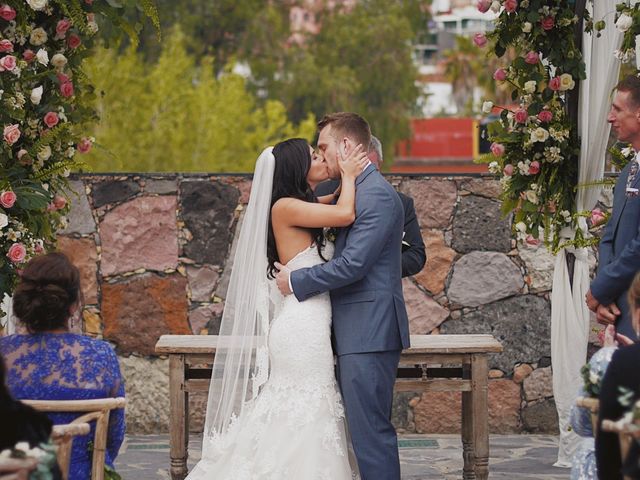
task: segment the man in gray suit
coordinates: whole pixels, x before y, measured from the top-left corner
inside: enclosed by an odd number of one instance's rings
[[[630,311],[627,299],[627,291],[635,275],[640,269],[640,175],[638,171],[638,153],[627,165],[620,174],[615,187],[612,214],[599,245],[599,254],[598,271],[586,296],[586,301],[589,308],[596,313],[598,321],[604,324],[615,323],[616,331],[632,339],[637,336],[632,327]],[[640,79],[635,75],[629,75],[618,84],[610,112],[607,118],[619,140],[630,143],[636,152],[640,152]]]
[[[283,294],[293,293],[300,302],[322,292],[331,291],[333,319],[334,350],[337,355],[337,376],[344,400],[348,424],[361,475],[363,480],[400,480],[400,472],[396,433],[390,419],[395,379],[401,350],[409,346],[408,320],[403,297],[401,281],[402,262],[401,257],[404,212],[401,201],[393,188],[381,175],[372,163],[356,179],[356,219],[352,225],[339,230],[336,237],[334,259],[324,264],[291,272],[284,266],[275,279]],[[325,116],[319,123],[318,151],[326,161],[332,178],[339,178],[338,158],[347,155],[358,144],[369,145],[371,135],[368,123],[357,114],[342,112]]]

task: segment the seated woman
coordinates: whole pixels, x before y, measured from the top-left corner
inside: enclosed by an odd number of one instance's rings
[[[33,258],[26,266],[13,296],[13,312],[29,333],[0,338],[0,352],[4,357],[8,367],[7,381],[10,392],[16,399],[67,400],[82,400],[124,396],[124,386],[115,352],[108,343],[68,332],[68,320],[80,306],[80,285],[78,269],[61,253],[52,253]],[[74,439],[68,480],[85,480],[90,478],[92,454],[89,443],[93,437],[93,426],[90,435]],[[108,435],[106,457],[107,465],[112,466],[124,437],[124,409],[111,411]],[[80,414],[74,413],[50,413],[49,417],[55,425],[69,423]]]
[[[601,427],[603,420],[619,420],[640,396],[640,371],[637,367],[640,363],[640,344],[634,344],[619,349],[614,353],[603,380],[599,400],[598,434],[595,442],[597,467],[599,479],[616,480],[623,480],[623,474],[631,478],[640,478],[640,471],[638,467],[638,444],[633,441],[623,469],[619,441],[617,433],[602,431]],[[629,289],[628,297],[632,318],[632,325],[635,331],[640,333],[640,272],[635,277]],[[619,401],[626,391],[631,398],[629,403]]]

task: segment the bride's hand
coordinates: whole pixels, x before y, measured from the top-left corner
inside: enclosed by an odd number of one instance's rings
[[[362,145],[358,144],[346,157],[339,160],[339,165],[342,177],[355,178],[360,174],[369,160],[367,154],[363,149]]]

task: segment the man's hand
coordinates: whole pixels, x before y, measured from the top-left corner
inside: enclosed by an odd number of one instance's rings
[[[587,305],[590,310],[596,313],[597,313],[598,305],[599,307],[600,303],[592,294],[590,289],[586,294],[585,296],[585,300]]]
[[[37,467],[38,463],[36,459],[30,458],[20,459],[7,458],[0,460],[0,480],[27,480],[31,471]]]
[[[616,304],[614,303],[606,306],[599,303],[597,308],[596,315],[598,323],[605,325],[613,324],[618,316],[620,315],[620,311]]]
[[[289,268],[275,261],[275,266],[279,271],[276,275],[276,283],[281,293],[286,296],[291,294],[292,292],[289,286],[289,279],[291,271]]]

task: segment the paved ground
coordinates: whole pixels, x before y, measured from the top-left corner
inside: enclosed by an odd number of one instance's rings
[[[537,435],[495,435],[490,438],[491,459],[489,479],[512,480],[565,480],[569,478],[569,470],[553,467],[557,452],[557,438],[553,436]],[[400,452],[403,480],[460,479],[462,475],[462,447],[459,435],[405,435],[400,438]],[[122,448],[115,467],[125,480],[145,480],[170,479],[168,471],[169,458],[168,435],[147,435],[143,436],[128,436]],[[191,436],[189,467],[200,457],[200,438]]]

